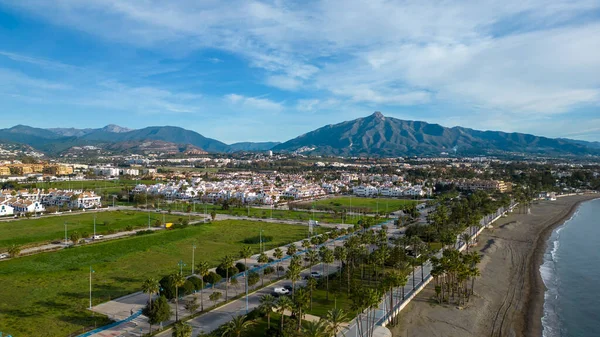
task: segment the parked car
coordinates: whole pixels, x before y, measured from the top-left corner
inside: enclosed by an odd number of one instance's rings
[[[9,257],[9,255],[5,253],[1,253],[3,254],[0,254],[0,259],[4,259]]]

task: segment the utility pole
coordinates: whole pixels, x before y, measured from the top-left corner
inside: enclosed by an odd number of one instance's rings
[[[96,214],[94,214],[94,239],[96,236]]]
[[[178,264],[180,268],[180,274],[183,275],[183,267],[187,265],[181,260],[180,260]]]
[[[65,245],[69,244],[68,243],[67,236],[67,222],[64,222],[65,232]]]

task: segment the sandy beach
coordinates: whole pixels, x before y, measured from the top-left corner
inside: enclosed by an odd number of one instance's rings
[[[477,246],[473,248],[481,253],[482,261],[479,266],[481,273],[475,284],[475,294],[463,309],[453,305],[435,303],[433,283],[420,293],[401,314],[400,323],[397,327],[389,327],[395,337],[482,337],[527,336],[538,337],[542,335],[541,318],[543,314],[543,307],[545,287],[539,272],[548,239],[553,229],[562,224],[571,217],[580,203],[599,196],[575,196],[559,198],[555,201],[540,201],[532,205],[530,215],[525,208],[517,209],[510,215],[497,221],[493,230],[485,230],[479,238]]]

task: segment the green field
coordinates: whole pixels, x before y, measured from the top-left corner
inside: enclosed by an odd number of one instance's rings
[[[310,209],[314,206],[315,209],[322,210],[336,211],[339,212],[344,210],[349,211],[357,211],[383,214],[396,211],[402,209],[405,205],[416,204],[418,201],[405,199],[385,198],[366,198],[345,196],[343,197],[339,197],[323,199],[312,202],[305,202],[295,203],[298,207]]]
[[[93,303],[98,304],[139,290],[142,282],[149,277],[159,278],[177,270],[177,263],[181,260],[187,263],[186,272],[190,272],[191,265],[192,245],[196,243],[196,262],[204,257],[214,267],[225,254],[236,254],[243,245],[241,240],[254,236],[263,228],[265,234],[274,238],[265,246],[269,249],[307,237],[307,228],[303,226],[277,224],[249,221],[221,221],[176,230],[157,232],[149,235],[133,237],[73,248],[0,262],[0,331],[15,336],[63,336],[107,323],[105,318],[92,315],[85,309],[88,305],[89,269],[91,265],[95,271],[93,285]],[[251,245],[257,253],[257,245]]]
[[[124,231],[129,225],[133,228],[143,228],[148,226],[148,215],[150,215],[150,220],[153,225],[156,220],[163,221],[163,216],[154,212],[147,213],[145,212],[123,211],[105,211],[107,212],[87,213],[79,213],[71,215],[51,216],[43,216],[39,218],[23,219],[0,222],[0,252],[5,250],[9,246],[13,244],[24,246],[46,243],[58,240],[64,240],[64,223],[67,222],[67,236],[75,230],[80,234],[86,233],[92,236],[94,231],[94,215],[96,218],[96,233],[104,235],[114,232]],[[166,215],[165,218],[166,222],[176,222],[180,218],[188,218],[184,216]]]

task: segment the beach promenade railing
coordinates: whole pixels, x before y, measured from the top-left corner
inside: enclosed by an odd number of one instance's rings
[[[392,310],[390,310],[389,297],[389,292],[386,293],[376,308],[372,309],[367,309],[360,313],[350,324],[346,330],[339,333],[337,337],[372,337],[368,334],[374,330],[368,326],[387,326],[395,316],[409,304],[433,279],[431,275],[431,270],[432,266],[430,260],[416,270],[419,280],[414,287],[410,284],[404,285],[404,299],[399,300],[398,303],[392,305]],[[480,222],[480,228],[473,234],[471,227],[463,232],[471,235],[471,240],[477,238],[487,226],[495,222],[508,212],[513,210],[519,203],[512,203],[508,208],[501,207],[494,213],[484,216]],[[454,248],[460,251],[466,250],[466,243],[459,240],[457,240]],[[397,299],[402,288],[396,288],[391,290],[393,292],[392,297]],[[424,276],[421,280],[420,273],[422,267]],[[371,322],[367,322],[367,313],[368,311]],[[436,256],[440,258],[442,254],[441,250]]]

